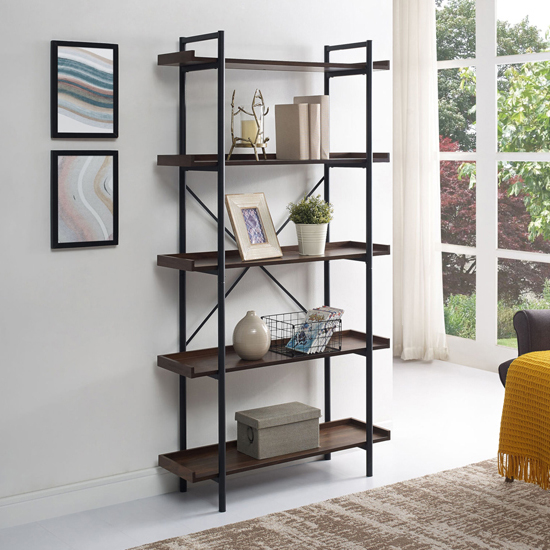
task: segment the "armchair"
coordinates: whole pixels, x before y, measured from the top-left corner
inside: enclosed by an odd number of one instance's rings
[[[550,310],[523,310],[518,312],[514,315],[513,324],[517,335],[518,345],[518,356],[528,353],[538,351],[545,351],[550,350]],[[508,369],[514,358],[501,364],[498,369],[501,382],[505,386]]]

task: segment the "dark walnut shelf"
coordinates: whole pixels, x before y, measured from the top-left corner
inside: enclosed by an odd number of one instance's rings
[[[366,153],[355,153],[343,152],[341,153],[331,153],[329,159],[305,160],[285,160],[277,159],[276,154],[272,153],[267,154],[267,160],[260,154],[260,161],[256,160],[254,154],[233,154],[228,162],[226,154],[225,164],[227,167],[234,166],[268,166],[291,165],[312,165],[316,164],[333,166],[334,167],[366,167]],[[185,168],[189,170],[213,170],[217,169],[218,163],[217,155],[209,154],[199,154],[195,155],[157,155],[157,165],[162,166],[168,166]],[[386,163],[390,161],[390,153],[373,153],[373,162],[378,163]]]
[[[346,449],[365,446],[366,440],[366,423],[350,418],[320,424],[320,447],[308,450],[261,460],[255,459],[237,451],[237,441],[231,441],[226,443],[227,461],[226,471],[228,475],[321,455]],[[197,482],[216,478],[218,474],[218,444],[159,455],[159,466],[190,482]],[[389,430],[374,426],[373,443],[390,440],[391,434]]]
[[[262,359],[250,361],[244,361],[236,354],[232,346],[226,346],[226,373],[241,371],[283,364],[302,362],[320,358],[351,354],[365,355],[366,351],[366,333],[352,330],[346,330],[341,332],[342,338],[341,350],[315,354],[300,354],[294,357],[289,357],[275,352],[269,351]],[[157,365],[174,373],[190,378],[218,375],[218,348],[203,349],[157,356]],[[373,336],[373,349],[377,350],[390,348],[390,339],[377,336]]]
[[[296,72],[344,72],[354,71],[350,74],[364,74],[366,69],[366,63],[333,63],[265,60],[245,59],[226,58],[225,63],[225,69],[251,70],[291,71]],[[217,58],[196,56],[195,51],[189,50],[190,51],[177,52],[158,55],[158,65],[161,66],[193,67],[198,65],[202,69],[216,68]],[[391,63],[387,60],[383,61],[375,61],[373,64],[373,71],[389,70]]]
[[[240,257],[238,250],[232,250],[226,251],[226,269],[266,266],[272,266],[296,263],[306,263],[345,259],[350,260],[366,261],[366,243],[352,241],[327,243],[324,255],[308,256],[299,255],[297,245],[282,247],[283,256],[279,258],[243,261]],[[178,254],[157,255],[157,266],[181,270],[211,273],[217,271],[217,251]],[[390,245],[373,244],[373,256],[390,255]]]

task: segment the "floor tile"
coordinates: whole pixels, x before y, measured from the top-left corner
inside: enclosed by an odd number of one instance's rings
[[[37,523],[34,523],[0,530],[0,550],[71,550],[71,547],[49,532]]]
[[[39,522],[43,528],[75,550],[123,550],[137,545],[137,540],[132,538],[115,527],[94,517],[94,511],[82,512]]]

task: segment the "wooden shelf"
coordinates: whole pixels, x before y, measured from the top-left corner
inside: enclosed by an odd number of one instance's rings
[[[390,339],[374,335],[371,344],[364,332],[346,330],[332,337],[332,342],[337,351],[291,357],[269,351],[261,360],[243,361],[231,346],[196,350],[157,356],[158,366],[177,374],[180,382],[186,378],[212,377],[218,382],[217,406],[220,411],[226,411],[226,393],[222,374],[293,363],[290,371],[315,360],[314,367],[331,362],[318,359],[355,354],[364,359],[360,364],[365,364],[366,404],[369,434],[372,427],[373,439],[367,442],[367,423],[350,418],[320,424],[320,446],[310,450],[259,460],[238,452],[236,441],[227,442],[224,429],[218,433],[218,441],[226,452],[219,455],[219,444],[159,455],[159,465],[183,479],[192,482],[207,480],[219,481],[219,508],[222,513],[226,508],[225,474],[232,474],[323,455],[350,448],[361,448],[367,452],[367,475],[371,475],[372,443],[390,440],[390,431],[372,425],[372,351],[390,348]],[[186,45],[217,38],[220,57],[200,57],[193,50],[158,55],[158,65],[178,67],[181,76],[193,71],[214,70],[219,72],[217,109],[223,113],[223,80],[227,75],[226,69],[266,71],[317,72],[325,84],[334,78],[362,75],[371,91],[371,71],[389,71],[390,61],[365,62],[338,63],[222,58],[225,43],[223,31],[181,39]],[[223,195],[223,172],[227,166],[280,166],[321,165],[325,171],[325,187],[330,184],[331,168],[365,169],[368,184],[372,163],[390,163],[390,153],[342,152],[331,153],[328,159],[308,160],[281,160],[272,152],[257,160],[252,150],[242,148],[228,160],[222,146],[215,154],[158,155],[158,166],[178,167],[180,176],[181,193],[185,194],[185,173],[189,171],[207,171],[217,175],[217,193]],[[282,246],[282,258],[242,261],[238,250],[226,250],[224,265],[218,265],[218,251],[211,251],[158,255],[156,265],[182,271],[213,274],[221,285],[228,269],[241,269],[243,275],[249,267],[258,267],[317,262],[328,262],[334,260],[352,260],[371,265],[371,251],[365,242],[344,241],[327,243],[325,253],[319,256],[299,256],[298,246]],[[331,51],[359,49],[372,60],[372,41],[332,45],[325,49],[325,58],[329,60]],[[365,126],[367,142],[371,141],[372,102],[367,95]],[[390,245],[372,244],[372,256],[390,255]],[[367,290],[367,326],[372,322],[372,288]],[[186,86],[184,77],[180,84],[180,107],[185,108]],[[183,419],[188,406],[184,391],[180,396],[180,415]],[[373,205],[370,201],[363,205],[369,228]],[[223,221],[210,213],[217,223],[218,238],[223,238]],[[180,143],[186,143],[187,130],[184,123],[179,130]],[[185,244],[187,231],[180,223],[179,241]],[[224,315],[218,315],[218,328],[221,334],[225,329]],[[324,277],[324,295],[330,297],[330,280]],[[183,322],[180,327],[180,340],[186,341],[186,328]],[[330,384],[325,384],[325,401],[330,398]],[[180,278],[180,293],[185,291],[185,277]],[[218,117],[218,133],[223,131],[223,121]],[[337,363],[351,363],[350,358]],[[287,339],[275,343],[286,344]]]
[[[362,447],[366,442],[366,423],[350,418],[320,424],[320,447],[313,449],[261,460],[255,459],[237,451],[237,441],[226,442],[227,461],[226,470],[228,475],[307,458],[356,447]],[[169,471],[190,482],[197,482],[216,478],[218,474],[218,445],[208,446],[165,454],[159,456],[159,465]],[[391,434],[389,430],[374,426],[374,443],[390,440]]]
[[[366,350],[366,335],[362,332],[351,330],[346,330],[341,332],[342,338],[341,350],[317,354],[300,354],[294,357],[290,357],[270,351],[261,359],[252,361],[244,361],[236,354],[232,346],[226,346],[226,373],[234,372],[291,363],[307,361],[319,358],[351,354],[364,354]],[[177,374],[191,378],[195,378],[207,376],[215,376],[218,371],[218,348],[203,349],[157,356],[157,365]],[[373,350],[388,349],[390,345],[389,339],[373,335]]]
[[[276,154],[272,153],[267,154],[267,159],[264,160],[260,150],[260,160],[256,161],[254,154],[233,154],[230,161],[227,160],[227,154],[225,163],[227,167],[234,166],[268,166],[291,165],[312,165],[317,164],[328,165],[335,167],[366,167],[366,153],[330,153],[330,159],[304,160],[281,160],[276,158]],[[186,168],[190,170],[213,170],[218,168],[217,155],[209,154],[200,154],[195,155],[157,155],[157,165],[162,166],[169,166]],[[373,162],[378,163],[382,162],[386,163],[390,161],[390,153],[373,153]]]
[[[365,70],[365,63],[333,63],[311,62],[244,59],[226,58],[225,63],[225,69],[251,70],[289,71],[298,72],[329,72],[358,71],[358,74],[362,74]],[[187,67],[200,66],[205,69],[211,68],[215,68],[217,62],[217,58],[209,57],[199,57],[195,55],[195,51],[191,51],[177,52],[158,55],[158,66],[170,66]],[[387,60],[382,61],[374,61],[373,66],[374,71],[389,70],[391,63]]]
[[[366,261],[366,244],[353,241],[344,241],[340,242],[327,243],[324,255],[308,256],[298,255],[298,245],[281,247],[284,255],[280,258],[275,258],[245,261],[241,260],[238,250],[232,250],[226,251],[226,269],[281,265],[295,263],[306,263],[345,259],[352,260]],[[211,273],[217,271],[217,251],[178,254],[157,255],[157,266],[187,271],[204,272]],[[373,256],[390,255],[390,245],[373,244]]]

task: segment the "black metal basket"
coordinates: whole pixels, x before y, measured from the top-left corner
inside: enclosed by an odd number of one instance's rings
[[[305,312],[292,312],[287,313],[263,316],[263,319],[271,333],[271,342],[270,351],[291,357],[340,351],[342,347],[342,319],[332,319],[317,321],[307,321],[307,316]]]

